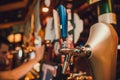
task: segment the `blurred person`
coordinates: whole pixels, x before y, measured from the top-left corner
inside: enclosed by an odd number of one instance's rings
[[[9,44],[9,41],[5,38],[0,36],[0,80],[17,80],[24,76],[24,75],[32,69],[34,65],[40,61],[43,57],[44,51],[44,46],[42,46],[34,48],[36,54],[35,58],[30,60],[27,62],[20,65],[20,66],[13,69],[9,68],[6,69],[6,67],[8,67],[11,63],[12,60],[10,60]]]

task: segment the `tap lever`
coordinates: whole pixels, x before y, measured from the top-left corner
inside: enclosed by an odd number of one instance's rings
[[[58,51],[61,53],[66,54],[71,54],[71,52],[73,56],[76,55],[84,56],[82,55],[89,57],[90,57],[92,52],[91,51],[91,47],[88,45],[82,47],[78,46],[75,48],[62,48]]]

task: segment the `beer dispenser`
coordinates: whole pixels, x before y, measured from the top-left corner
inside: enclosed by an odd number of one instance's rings
[[[73,49],[68,49],[70,48],[64,49],[65,48],[60,49],[60,52],[69,54],[70,55],[76,55],[76,52],[80,57],[82,54],[83,58],[85,56],[87,56],[90,62],[92,71],[93,72],[92,74],[93,80],[115,80],[116,78],[116,70],[117,54],[118,37],[118,36],[113,25],[117,24],[116,23],[116,19],[115,17],[116,17],[114,13],[113,13],[111,9],[113,8],[111,6],[112,4],[110,0],[104,0],[106,1],[101,1],[99,5],[98,6],[98,12],[99,16],[98,19],[98,23],[93,24],[90,29],[90,33],[87,41],[83,47],[79,47],[79,46]]]

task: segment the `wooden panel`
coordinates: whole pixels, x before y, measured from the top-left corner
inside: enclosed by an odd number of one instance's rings
[[[23,24],[30,16],[33,11],[34,7],[35,4],[37,0],[21,0],[23,1],[18,0],[20,1],[18,2],[19,1],[8,4],[0,6],[0,24],[0,29],[11,27],[17,24]],[[7,7],[5,8],[3,9],[1,9],[3,7]],[[10,7],[11,8],[8,9],[6,9],[8,7]],[[11,7],[10,6],[13,6]],[[17,6],[19,7],[16,7]],[[17,8],[14,8],[15,7]]]
[[[7,11],[15,9],[21,8],[26,6],[28,2],[28,0],[23,0],[21,1],[21,0],[16,2],[5,4],[4,2],[5,5],[1,5],[0,8],[0,12],[5,11]],[[2,2],[0,3],[2,4]]]

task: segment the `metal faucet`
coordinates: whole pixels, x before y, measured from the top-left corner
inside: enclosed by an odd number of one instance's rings
[[[61,53],[66,54],[66,56],[63,67],[62,73],[65,74],[66,71],[70,62],[71,56],[77,56],[75,55],[80,56],[86,57],[85,56],[89,58],[90,56],[91,58],[91,47],[89,45],[85,45],[87,46],[81,47],[77,46],[76,48],[71,48],[73,49],[67,48],[62,48],[58,51]]]

